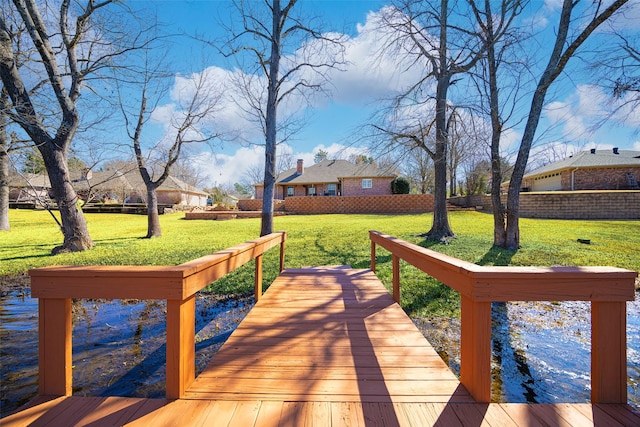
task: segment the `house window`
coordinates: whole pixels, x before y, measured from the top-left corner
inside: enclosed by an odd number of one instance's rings
[[[362,179],[362,188],[364,189],[368,189],[372,188],[372,179]]]
[[[291,186],[287,188],[287,196],[294,196],[294,187]]]
[[[328,184],[327,187],[327,194],[331,196],[335,196],[336,194],[336,184]]]
[[[315,195],[316,194],[316,190],[314,186],[312,186],[307,189],[307,194],[311,196]]]

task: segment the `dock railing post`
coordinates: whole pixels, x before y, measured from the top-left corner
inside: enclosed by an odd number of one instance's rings
[[[184,396],[185,390],[195,381],[195,294],[184,300],[167,300],[166,345],[166,398],[171,399],[178,399]]]
[[[393,297],[396,303],[400,304],[400,257],[392,253],[392,279]]]
[[[39,372],[38,395],[45,395],[68,396],[72,395],[72,311],[70,298],[39,298]]]
[[[371,248],[370,267],[371,271],[375,273],[376,269],[376,244],[372,239],[371,244]]]
[[[254,280],[255,280],[254,286],[255,302],[258,302],[262,294],[263,269],[263,255],[258,255],[255,259],[255,276]]]
[[[461,350],[460,371],[461,382],[477,402],[487,403],[491,402],[491,302],[475,302],[471,297],[461,294],[461,339],[460,346]]]
[[[591,326],[592,330],[591,339],[591,402],[595,404],[614,403],[627,404],[627,377],[626,354],[626,302],[609,302],[591,301]]]
[[[282,231],[282,236],[280,246],[280,257],[279,272],[282,273],[284,269],[285,255],[285,244],[287,236],[287,232],[286,231]]]

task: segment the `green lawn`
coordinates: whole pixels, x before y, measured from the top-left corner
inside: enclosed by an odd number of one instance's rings
[[[359,268],[368,268],[370,249],[368,230],[377,230],[477,264],[486,265],[609,265],[640,271],[640,221],[594,221],[521,219],[521,249],[515,252],[492,249],[492,215],[475,212],[451,212],[450,224],[459,237],[447,245],[426,241],[415,236],[430,229],[431,214],[415,215],[324,215],[275,217],[273,228],[289,232],[286,247],[286,267],[346,264]],[[40,211],[10,210],[11,232],[0,232],[0,275],[23,273],[31,268],[55,264],[60,265],[122,264],[129,265],[174,265],[258,237],[260,219],[242,219],[225,221],[185,220],[182,213],[161,215],[163,237],[155,239],[143,239],[147,225],[145,216],[118,214],[86,214],[89,230],[96,245],[94,249],[82,253],[50,255],[51,249],[62,242],[62,236],[48,212]],[[411,267],[402,265],[403,306],[411,315],[450,314],[457,312],[458,295]],[[248,266],[212,285],[211,290],[220,293],[247,293],[252,291],[252,267]],[[378,256],[378,275],[388,285],[391,277],[390,256],[379,249]],[[271,251],[265,260],[265,284],[275,276],[277,269],[277,251]],[[578,243],[577,238],[592,240],[590,245]]]

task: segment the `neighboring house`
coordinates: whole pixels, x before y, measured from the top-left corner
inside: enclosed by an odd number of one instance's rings
[[[208,194],[172,176],[168,176],[161,186],[156,189],[159,204],[178,204],[192,206],[206,206],[207,202]],[[135,202],[139,200],[146,203],[146,188],[138,170],[129,171],[124,175],[136,190],[129,195],[131,201]]]
[[[86,170],[81,175],[77,174],[72,174],[72,184],[75,190],[84,197],[86,202],[90,203],[103,201],[104,202],[122,203],[135,189],[123,173],[117,170],[97,171]]]
[[[41,204],[50,200],[49,191],[51,186],[47,175],[41,174],[23,173],[25,174],[11,174],[9,177],[9,198],[10,202],[19,203],[30,203]]]
[[[281,173],[277,176],[276,181],[274,198],[283,200],[287,197],[296,196],[348,196],[381,195],[391,194],[391,182],[396,175],[383,170],[372,164],[355,164],[345,160],[324,160],[309,167],[305,168],[302,160],[298,160],[297,167]],[[256,184],[256,199],[263,199],[263,184]]]
[[[590,190],[615,190],[640,189],[638,185],[640,181],[640,151],[624,150],[614,148],[610,150],[600,150],[592,149],[588,151],[580,152],[568,158],[550,164],[537,169],[524,175],[522,186],[523,191],[567,191]]]
[[[72,174],[72,184],[75,190],[90,202],[139,203],[146,203],[146,188],[138,170],[136,169],[124,173],[116,170],[96,171],[87,170],[82,173]],[[191,206],[206,206],[207,200],[207,194],[170,175],[156,191],[158,198],[158,203],[162,205],[170,205],[179,204]],[[33,201],[36,195],[43,197],[48,194],[51,187],[46,174],[33,175],[27,174],[17,178],[10,183],[11,201]]]

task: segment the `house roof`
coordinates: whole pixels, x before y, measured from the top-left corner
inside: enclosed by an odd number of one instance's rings
[[[580,152],[574,155],[559,161],[554,162],[534,170],[526,174],[523,178],[529,178],[554,172],[559,172],[566,169],[587,168],[633,167],[640,167],[640,151],[626,150],[616,150],[618,154],[615,154],[614,150],[593,150]]]
[[[302,174],[297,174],[297,168],[290,169],[279,174],[276,179],[276,184],[299,184],[297,185],[312,184],[337,183],[340,179],[349,178],[365,178],[388,177],[395,177],[395,175],[379,168],[375,165],[371,164],[355,164],[345,160],[324,160],[309,167],[305,167]]]
[[[133,191],[146,191],[144,183],[138,170],[134,169],[123,173],[117,170],[97,171],[91,171],[86,178],[79,173],[71,173],[72,182],[77,191],[84,190],[90,187],[94,189],[103,191],[112,190],[124,191],[128,192]],[[31,186],[43,188],[51,188],[46,172],[41,174],[23,174],[23,176],[17,176],[10,181],[10,187],[20,187]],[[201,195],[206,195],[206,193],[172,176],[168,176],[161,186],[156,190],[161,191],[179,191],[183,193],[189,193]]]
[[[9,187],[16,188],[34,187],[35,188],[51,188],[51,185],[47,175],[43,174],[24,173],[22,174],[13,174],[9,175]]]
[[[105,171],[93,171],[86,177],[76,174],[72,174],[72,181],[77,189],[88,189],[89,185],[93,190],[109,191],[107,190],[130,191],[134,189],[134,188],[128,179],[120,171],[114,170],[109,170]]]
[[[190,185],[179,179],[169,175],[157,190],[164,191],[179,191],[185,193],[191,193],[203,195],[206,195],[206,193],[197,189],[194,186]],[[139,171],[137,169],[126,172],[124,175],[133,187],[144,189],[145,186]]]

